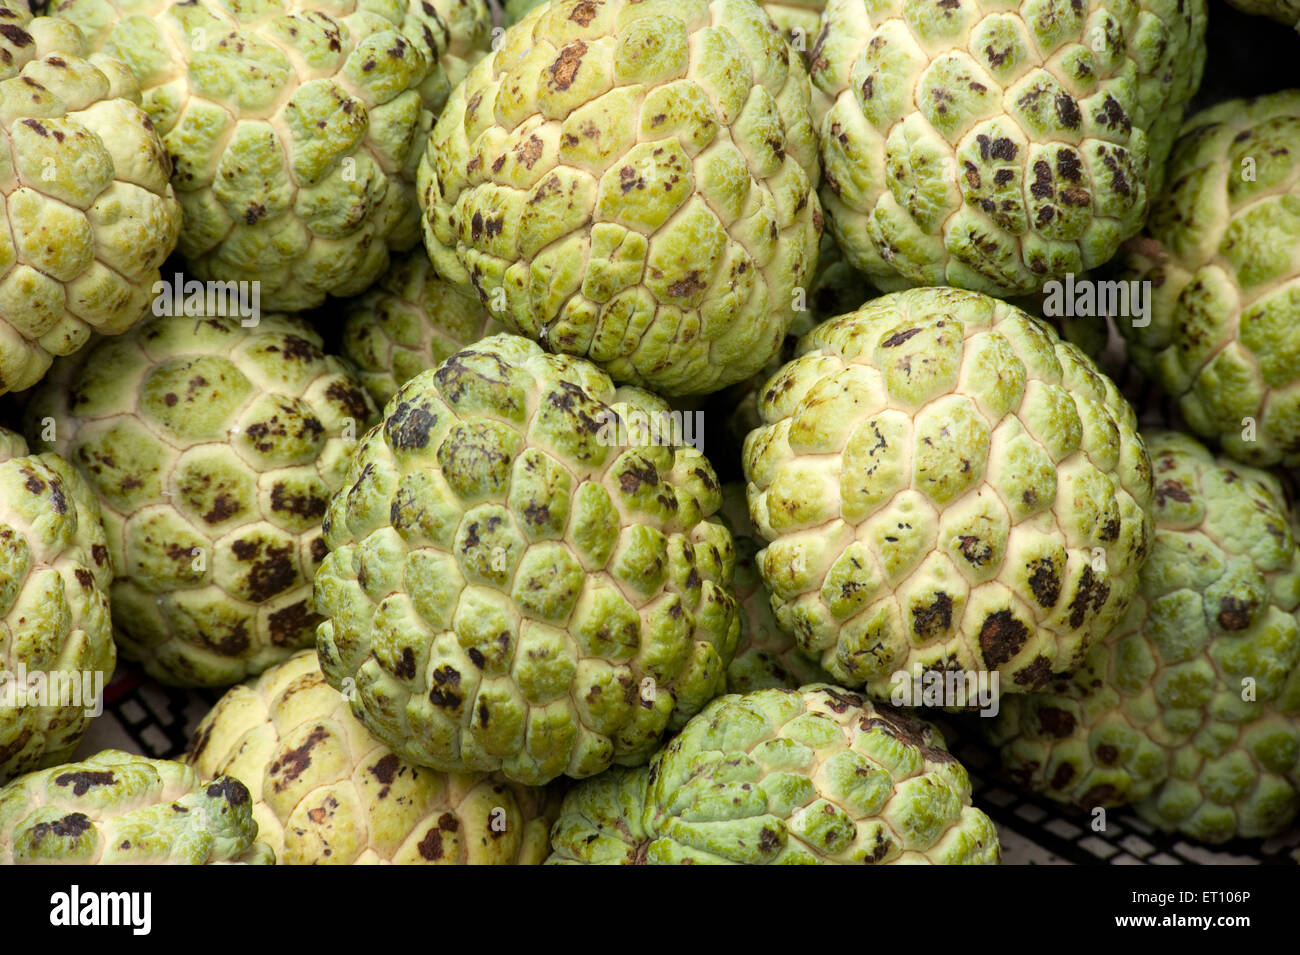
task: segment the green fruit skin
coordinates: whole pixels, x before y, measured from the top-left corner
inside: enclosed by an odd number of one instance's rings
[[[1283,830],[1300,808],[1300,553],[1294,521],[1276,476],[1214,455],[1193,439],[1171,431],[1147,436],[1155,474],[1155,531],[1150,559],[1141,570],[1137,597],[1109,635],[1090,650],[1081,668],[1040,695],[1005,700],[992,732],[1009,772],[1027,787],[1086,808],[1134,803],[1139,814],[1160,828],[1214,844],[1235,837],[1258,838]]]

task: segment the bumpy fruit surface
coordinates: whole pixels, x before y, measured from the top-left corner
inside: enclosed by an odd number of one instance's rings
[[[1204,60],[1205,0],[1026,0],[1011,4],[992,0],[829,0],[811,63],[825,176],[822,195],[831,230],[850,261],[885,291],[920,285],[951,285],[1003,296],[1034,293],[1048,280],[1102,265],[1142,225],[1185,103],[1199,85]]]
[[[812,48],[817,35],[821,12],[825,5],[825,0],[762,0],[759,5],[766,11],[778,28],[797,52],[804,53]],[[512,24],[523,18],[529,11],[540,5],[543,0],[506,0],[504,7],[506,23]]]
[[[151,759],[115,750],[106,750],[89,759],[27,774],[0,788],[0,865],[61,863],[82,865],[203,864],[238,862],[265,864],[275,861],[270,846],[258,841],[249,793],[242,783],[227,776],[203,783],[193,769],[179,762]]]
[[[813,275],[822,225],[816,193],[817,152],[809,111],[809,83],[803,64],[752,0],[557,0],[534,10],[505,32],[500,44],[450,96],[419,170],[428,251],[439,274],[479,295],[506,325],[558,352],[588,357],[618,381],[649,386],[665,394],[706,393],[749,377],[774,355],[795,313],[797,292]]]
[[[1081,662],[1089,640],[1104,634],[1130,601],[1149,542],[1151,473],[1130,406],[1082,353],[1024,312],[984,295],[951,289],[918,289],[879,297],[858,311],[821,324],[800,342],[801,355],[768,382],[759,399],[763,426],[749,434],[743,451],[751,514],[768,546],[758,554],[758,569],[773,593],[777,620],[837,681],[888,697],[892,674],[955,670],[999,673],[1002,693],[1030,692]]]
[[[1211,842],[1276,833],[1296,817],[1300,784],[1300,549],[1276,477],[1213,455],[1189,437],[1165,431],[1149,437],[1155,481],[1155,527],[1151,557],[1141,571],[1139,593],[1115,628],[1089,652],[1081,668],[1040,695],[1005,700],[995,728],[1008,770],[1026,786],[1086,808],[1136,802],[1139,814],[1159,827]]]
[[[1143,239],[1130,243],[1126,278],[1151,282],[1150,324],[1139,328],[1123,318],[1116,321],[1135,363],[1154,378],[1175,398],[1190,430],[1217,442],[1234,458],[1258,466],[1300,466],[1300,254],[1300,91],[1288,91],[1248,101],[1228,101],[1187,119],[1168,166],[1168,190],[1155,205]]]
[[[756,557],[763,544],[751,525],[743,483],[733,483],[722,486],[723,504],[718,516],[732,533],[735,547],[735,568],[733,586],[740,610],[740,636],[734,658],[727,668],[727,691],[733,693],[746,693],[754,690],[774,687],[795,688],[808,684],[829,681],[826,672],[799,649],[793,637],[780,628],[772,611],[770,594],[757,570]]]
[[[416,0],[259,0],[250,4],[241,0],[63,0],[57,12],[83,29],[93,46],[127,62],[141,83],[143,102],[175,163],[172,180],[185,213],[179,249],[198,279],[260,282],[263,306],[271,310],[301,310],[319,305],[327,295],[359,295],[385,272],[390,249],[409,249],[419,242],[419,214],[414,193],[415,170],[435,116],[450,90],[440,58],[454,45],[464,70],[462,43],[451,27],[476,29],[480,42],[487,40],[484,0],[446,4]]]
[[[797,690],[770,689],[719,698],[693,719],[644,769],[612,772],[579,785],[566,798],[553,833],[551,863],[628,864],[730,863],[735,864],[996,864],[1001,852],[992,820],[972,806],[969,774],[946,749],[941,734],[927,722],[835,687],[818,685]]]
[[[203,686],[229,685],[311,644],[319,617],[313,612],[311,577],[326,553],[320,526],[331,494],[342,485],[347,456],[376,413],[368,395],[340,359],[322,353],[320,338],[303,321],[268,315],[248,329],[235,318],[152,318],[121,337],[103,340],[74,359],[63,359],[27,408],[32,437],[44,437],[83,474],[101,502],[115,577],[111,596],[120,649],[163,683]]]
[[[645,763],[666,730],[679,727],[722,689],[740,627],[730,586],[735,556],[730,532],[709,518],[721,504],[713,468],[697,450],[654,442],[667,434],[667,404],[645,391],[615,388],[607,376],[583,359],[550,355],[522,336],[491,336],[407,383],[387,405],[385,420],[365,437],[350,463],[346,486],[332,501],[325,527],[330,551],[315,579],[318,606],[328,619],[319,628],[318,648],[324,673],[336,689],[354,679],[353,711],[372,733],[410,761],[446,771],[502,771],[513,780],[538,785],[562,774],[586,777],[617,763]]]
[[[358,376],[381,408],[401,385],[422,371],[437,367],[454,352],[502,329],[475,295],[469,295],[437,277],[422,247],[398,259],[380,283],[355,302],[348,310],[341,347],[342,354],[357,366]]]
[[[0,393],[30,388],[47,371],[53,356],[70,354],[84,345],[93,331],[112,335],[123,331],[145,316],[160,266],[176,245],[182,211],[168,182],[172,164],[140,103],[139,87],[124,64],[101,55],[88,56],[82,36],[68,24],[48,17],[32,20],[22,0],[6,0],[0,4]]]
[[[549,804],[545,793],[482,774],[446,774],[409,764],[375,740],[351,714],[347,701],[324,680],[314,650],[304,650],[263,673],[256,682],[232,687],[197,728],[187,760],[205,777],[231,775],[250,787],[260,839],[272,846],[279,864],[539,864],[547,854]]]
[[[97,693],[111,679],[116,657],[107,596],[113,575],[98,503],[80,476],[56,454],[30,455],[21,436],[0,428],[0,634],[0,780],[69,759],[88,726]],[[22,686],[23,679],[40,681]]]

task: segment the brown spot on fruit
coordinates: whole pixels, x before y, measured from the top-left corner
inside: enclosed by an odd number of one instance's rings
[[[913,623],[912,628],[916,636],[928,641],[939,639],[950,630],[952,623],[953,601],[950,595],[941,592],[935,595],[932,602],[926,606],[912,606]]]
[[[112,785],[117,779],[112,771],[92,771],[82,770],[62,773],[55,777],[55,785],[59,787],[72,787],[73,796],[81,797],[93,787]]]
[[[1056,739],[1064,739],[1073,733],[1076,725],[1076,721],[1073,715],[1065,710],[1054,707],[1042,706],[1037,711],[1040,728],[1043,732]]]
[[[329,737],[324,725],[315,725],[302,744],[283,753],[269,768],[274,791],[281,792],[296,780],[311,764],[311,750]]]
[[[1060,597],[1061,579],[1054,562],[1049,558],[1040,558],[1030,562],[1029,569],[1028,584],[1038,604],[1045,609],[1055,606]]]
[[[979,641],[983,658],[989,667],[996,668],[1008,661],[1018,653],[1028,639],[1029,633],[1025,624],[1016,618],[1010,610],[1001,610],[987,616],[982,624],[979,635]]]
[[[1248,629],[1251,625],[1254,607],[1252,603],[1230,596],[1225,596],[1220,602],[1220,608],[1217,618],[1218,624],[1223,630],[1231,632]]]
[[[574,40],[561,49],[559,55],[549,68],[554,86],[559,90],[563,91],[568,89],[575,79],[583,57],[586,53],[588,48],[582,40]]]

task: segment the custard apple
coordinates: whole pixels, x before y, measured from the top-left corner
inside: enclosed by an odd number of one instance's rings
[[[436,276],[422,247],[398,258],[380,283],[348,307],[341,345],[342,354],[358,368],[357,375],[381,408],[402,384],[422,371],[435,368],[454,352],[502,329],[476,297],[465,293]]]
[[[247,329],[236,318],[152,318],[120,337],[102,340],[75,358],[61,360],[27,407],[31,438],[46,441],[82,472],[101,503],[115,575],[110,598],[120,648],[161,682],[189,686],[224,686],[262,670],[312,642],[318,618],[312,606],[311,577],[326,553],[320,526],[331,494],[341,486],[347,457],[376,414],[368,395],[340,359],[324,354],[317,334],[297,319],[269,316]]]
[[[408,761],[445,771],[501,771],[512,780],[538,786],[562,774],[578,777],[648,760],[666,730],[678,728],[722,690],[740,627],[731,581],[735,556],[730,532],[709,517],[721,506],[719,486],[710,463],[694,448],[658,442],[669,431],[667,403],[637,388],[616,389],[606,374],[580,358],[548,354],[528,339],[503,333],[483,340],[406,383],[387,405],[382,423],[365,436],[350,462],[345,488],[332,500],[324,525],[330,552],[317,572],[318,646],[323,672],[336,689],[353,680],[352,711],[373,734]]]
[[[550,804],[546,793],[481,774],[446,774],[410,765],[373,738],[353,716],[344,697],[325,682],[314,650],[304,650],[264,672],[256,682],[231,688],[197,728],[187,759],[204,777],[228,774],[249,784],[260,837],[274,849],[279,864],[539,864],[547,855]]]
[[[102,55],[87,56],[82,36],[66,22],[50,18],[32,19],[22,1],[0,3],[0,271],[0,393],[30,388],[46,373],[53,356],[70,354],[84,345],[93,331],[118,334],[145,316],[161,264],[176,246],[182,212],[169,183],[170,160],[140,103],[139,89],[126,65]]]
[[[1002,694],[1033,691],[1081,662],[1089,641],[1104,634],[1127,606],[1149,544],[1151,472],[1132,409],[1085,355],[1024,312],[979,293],[937,288],[890,293],[847,315],[821,324],[800,342],[800,355],[766,384],[759,401],[762,426],[748,435],[743,453],[751,516],[767,547],[758,554],[758,570],[771,590],[777,620],[837,681],[887,698],[896,672],[916,678],[930,671],[997,672]]]
[[[132,68],[143,90],[143,102],[175,163],[172,181],[185,212],[179,250],[199,280],[259,282],[262,305],[269,310],[303,310],[320,304],[327,297],[360,294],[385,272],[390,249],[404,250],[419,244],[419,214],[414,193],[415,171],[432,123],[450,91],[441,56],[454,47],[463,73],[470,42],[487,43],[485,0],[326,0],[310,3],[297,0],[62,0],[57,14],[81,27],[94,47],[121,58]]]
[[[727,691],[733,693],[744,693],[771,687],[797,688],[806,684],[828,682],[828,676],[815,662],[799,650],[793,637],[780,628],[772,611],[770,595],[757,570],[756,555],[764,544],[754,531],[749,517],[744,483],[730,483],[722,486],[722,505],[717,517],[732,532],[735,552],[733,587],[740,610],[740,634],[734,658],[727,668]]]
[[[419,197],[425,212],[425,241],[438,274],[479,296],[502,323],[557,352],[587,357],[616,379],[671,395],[708,393],[751,376],[775,354],[798,306],[799,293],[814,273],[822,222],[815,190],[818,174],[806,69],[753,0],[557,0],[535,9],[504,33],[496,50],[478,64],[452,95],[434,130],[419,170]]]
[[[1300,214],[1300,91],[1289,91],[1246,101],[1226,101],[1186,121],[1168,169],[1169,188],[1155,205],[1143,239],[1131,243],[1124,278],[1151,282],[1150,322],[1142,328],[1123,318],[1116,322],[1134,362],[1175,398],[1187,426],[1237,459],[1258,466],[1300,466]]]
[[[1205,55],[1205,0],[1025,0],[1012,4],[991,0],[828,0],[810,67],[825,176],[821,195],[830,228],[849,260],[884,291],[924,285],[952,285],[1005,297],[1036,292],[1049,280],[1106,263],[1143,223],[1185,103],[1199,86]]]
[[[575,787],[567,796],[552,834],[553,854],[547,864],[916,864],[996,864],[1001,857],[997,832],[989,817],[971,805],[971,785],[967,772],[946,749],[942,735],[927,722],[827,684],[795,690],[771,689],[717,698],[656,756],[648,768],[612,771]]]
[[[1300,801],[1300,550],[1275,476],[1216,457],[1189,436],[1163,431],[1147,438],[1155,474],[1155,528],[1150,558],[1141,571],[1138,595],[1110,634],[1090,649],[1082,667],[1041,694],[1005,699],[993,732],[1009,772],[1024,785],[1060,801],[1090,808],[1135,803],[1138,813],[1151,824],[1209,842],[1277,833],[1295,818]]]
[[[225,776],[204,783],[191,768],[175,761],[151,759],[116,750],[105,750],[89,759],[23,775],[0,789],[0,865],[47,864],[103,865],[251,863],[268,864],[275,860],[270,846],[258,840],[249,791],[237,780]]]
[[[99,703],[97,695],[112,677],[116,658],[108,601],[112,571],[98,502],[79,475],[56,454],[30,455],[22,436],[0,428],[0,614],[0,779],[0,784],[13,776],[70,759]]]

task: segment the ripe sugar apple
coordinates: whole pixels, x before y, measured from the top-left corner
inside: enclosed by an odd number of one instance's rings
[[[797,292],[814,274],[822,220],[815,189],[818,173],[805,67],[753,0],[558,0],[535,9],[505,33],[497,47],[452,94],[418,171],[426,244],[438,274],[478,294],[504,324],[557,352],[588,357],[616,379],[672,394],[708,393],[753,375],[775,354],[795,314]]]
[[[152,318],[121,337],[103,340],[74,359],[61,362],[27,408],[33,439],[39,434],[81,471],[101,501],[115,576],[111,597],[120,648],[161,682],[190,686],[227,686],[311,644],[318,618],[312,607],[311,578],[325,551],[320,525],[331,494],[342,485],[346,458],[376,413],[368,395],[340,359],[323,354],[318,335],[297,319],[269,316],[247,329],[234,318]]]
[[[821,324],[800,342],[800,355],[767,383],[758,403],[764,425],[748,435],[743,452],[751,515],[768,546],[757,557],[759,571],[771,590],[777,621],[839,682],[888,697],[895,672],[997,671],[1002,694],[1030,692],[1081,662],[1089,640],[1104,634],[1130,601],[1148,545],[1151,473],[1131,408],[1082,353],[1020,310],[978,293],[949,289],[917,289],[878,297],[858,311]]]
[[[946,749],[941,733],[924,721],[832,686],[814,685],[799,690],[771,689],[716,699],[656,756],[648,768],[614,771],[579,785],[567,795],[552,835],[552,864],[735,864],[886,864],[890,863],[995,864],[1001,858],[997,832],[989,817],[972,806],[968,773]]]
[[[1135,803],[1138,813],[1154,825],[1214,843],[1236,836],[1260,837],[1282,830],[1297,814],[1300,780],[1300,550],[1275,476],[1216,457],[1188,436],[1165,431],[1148,437],[1156,480],[1152,555],[1141,571],[1138,595],[1110,634],[1090,649],[1082,667],[1041,694],[1006,700],[993,730],[1009,772],[1025,785],[1059,800],[1087,807]]]
[[[1104,264],[1142,224],[1184,105],[1199,85],[1204,60],[1205,2],[1201,0],[1024,0],[1017,4],[980,0],[828,0],[811,65],[825,176],[822,193],[830,228],[851,263],[886,291],[921,285],[954,285],[1004,297],[1036,292],[1049,280]]]
[[[827,674],[811,659],[799,650],[793,637],[780,628],[772,611],[770,595],[757,570],[756,555],[763,545],[750,522],[743,483],[729,483],[722,487],[722,506],[717,516],[733,535],[735,554],[733,585],[740,612],[740,635],[734,658],[727,668],[727,691],[733,693],[744,693],[771,687],[797,688],[806,684],[827,682]]]
[[[160,265],[175,246],[181,223],[180,207],[168,182],[172,165],[140,102],[140,92],[125,65],[102,55],[87,56],[82,37],[68,23],[48,18],[32,20],[24,4],[7,0],[0,4],[0,393],[28,389],[40,379],[56,355],[67,355],[84,345],[93,329],[109,335],[122,332],[145,315]]]
[[[422,247],[396,261],[381,283],[356,301],[348,310],[341,346],[342,354],[357,366],[358,376],[378,405],[383,406],[401,385],[420,372],[436,367],[454,352],[502,329],[478,300],[437,277]]]
[[[325,0],[309,4],[296,0],[62,0],[57,14],[81,27],[95,47],[125,60],[139,79],[146,107],[175,163],[173,181],[185,213],[179,248],[196,278],[207,280],[260,282],[262,303],[269,310],[303,310],[320,304],[327,297],[360,294],[385,272],[390,249],[408,249],[419,243],[419,212],[414,194],[415,171],[431,125],[450,88],[441,58],[451,48],[460,73],[468,67],[468,45],[487,42],[487,14],[483,0]]]
[[[87,728],[97,693],[111,678],[116,658],[107,596],[112,573],[99,507],[88,487],[63,459],[54,454],[30,455],[22,436],[0,428],[0,783],[19,774],[68,759]]]
[[[1169,189],[1154,206],[1144,239],[1130,243],[1126,278],[1151,282],[1150,323],[1140,328],[1125,318],[1116,322],[1134,362],[1173,395],[1190,430],[1218,442],[1232,457],[1259,466],[1300,467],[1300,254],[1300,91],[1289,91],[1246,101],[1228,101],[1187,120],[1168,168]]]
[[[354,680],[353,711],[373,734],[411,762],[446,771],[502,771],[513,780],[538,786],[562,774],[587,777],[611,765],[645,763],[665,731],[679,727],[722,689],[740,627],[731,586],[734,558],[731,533],[710,518],[722,501],[713,469],[698,450],[655,443],[651,422],[667,415],[667,403],[637,388],[616,389],[606,374],[582,359],[550,355],[525,338],[504,334],[489,337],[406,383],[388,404],[384,421],[365,437],[351,460],[345,489],[334,497],[325,521],[328,554],[315,579],[317,604],[327,618],[317,633],[322,669],[333,687]]]
[[[235,779],[223,777],[204,783],[192,769],[178,762],[151,759],[115,750],[106,750],[87,760],[27,774],[0,788],[0,864],[206,864],[236,862],[266,864],[275,861],[270,846],[258,841],[249,791]]]
[[[432,864],[540,864],[548,853],[549,803],[543,792],[481,774],[446,774],[408,764],[374,739],[352,715],[344,697],[326,683],[313,650],[306,650],[267,670],[256,682],[231,688],[197,729],[187,760],[204,776],[229,775],[247,782],[253,797],[253,812],[261,839],[272,847],[280,864],[363,863]]]

